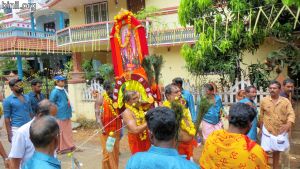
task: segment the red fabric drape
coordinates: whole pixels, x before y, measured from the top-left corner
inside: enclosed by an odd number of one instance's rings
[[[121,54],[121,48],[117,38],[116,39],[115,34],[116,30],[115,27],[117,24],[115,23],[110,34],[110,40],[112,55],[112,59],[114,70],[115,75],[117,76],[121,76],[123,72]],[[145,29],[137,19],[133,17],[131,17],[131,23],[132,29],[136,29],[137,27],[137,32],[140,44],[140,45],[142,56],[139,57],[142,58],[143,58],[149,54],[147,41],[146,37],[146,33]],[[121,20],[118,24],[120,27],[121,30],[121,25],[122,23]],[[124,18],[127,24],[127,17]]]

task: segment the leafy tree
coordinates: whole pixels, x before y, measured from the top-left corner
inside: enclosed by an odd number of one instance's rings
[[[13,60],[10,58],[6,58],[2,60],[0,64],[0,70],[3,74],[4,70],[5,72],[17,70],[17,60]],[[22,69],[24,70],[28,70],[29,68],[29,66],[26,60],[22,60]]]
[[[183,26],[194,25],[195,33],[200,37],[193,46],[187,45],[183,45],[181,52],[185,59],[187,64],[186,66],[189,72],[197,77],[204,75],[208,72],[214,72],[219,74],[223,79],[227,78],[228,80],[233,81],[235,77],[240,77],[241,71],[240,64],[243,58],[243,52],[248,51],[255,52],[263,42],[266,37],[272,37],[278,39],[284,39],[289,40],[293,39],[292,33],[294,29],[299,29],[295,26],[299,16],[300,0],[268,0],[264,1],[250,0],[229,0],[225,1],[199,0],[181,0],[179,10],[179,21]]]

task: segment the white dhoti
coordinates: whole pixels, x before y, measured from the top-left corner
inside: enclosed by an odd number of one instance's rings
[[[288,133],[283,133],[277,136],[275,136],[269,133],[267,129],[263,126],[262,131],[261,147],[266,151],[278,151],[282,152],[287,150],[289,147]]]
[[[17,131],[19,128],[20,127],[11,127],[12,136],[11,141],[13,141],[14,136],[15,136]]]

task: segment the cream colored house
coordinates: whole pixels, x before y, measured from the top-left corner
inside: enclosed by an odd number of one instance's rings
[[[145,27],[148,32],[148,42],[150,54],[159,54],[163,55],[165,62],[162,72],[161,82],[165,85],[171,82],[172,79],[179,76],[189,80],[193,83],[192,77],[189,74],[185,68],[185,63],[184,59],[180,54],[180,50],[183,43],[194,43],[196,38],[192,27],[182,28],[178,22],[178,7],[181,0],[143,0],[139,1],[129,0],[125,1],[115,0],[75,0],[71,1],[65,0],[53,0],[48,3],[49,8],[67,13],[68,13],[71,26],[57,32],[57,42],[59,46],[63,47],[67,50],[71,50],[73,54],[83,59],[90,59],[92,58],[98,60],[102,63],[111,63],[111,56],[109,42],[109,36],[113,23],[113,18],[122,8],[131,10],[135,12],[143,8],[152,7],[158,8],[159,10],[153,14],[156,18],[154,22],[150,20],[145,22]],[[278,48],[279,45],[269,39],[254,55],[247,53],[244,54],[244,63],[250,64],[258,61],[263,62],[270,51]],[[217,76],[211,76],[212,80],[216,80]],[[242,65],[242,69],[246,67],[246,65]]]
[[[109,37],[113,24],[113,18],[122,8],[137,12],[143,8],[152,7],[158,8],[158,12],[152,13],[156,20],[150,18],[142,22],[147,31],[148,43],[150,54],[159,54],[163,56],[165,61],[162,72],[161,84],[166,85],[171,82],[174,77],[182,77],[194,84],[194,79],[185,68],[185,63],[184,59],[180,54],[181,46],[185,43],[194,44],[197,38],[192,27],[182,28],[178,22],[178,8],[180,0],[101,0],[52,0],[47,3],[47,7],[53,10],[68,13],[70,26],[56,32],[56,41],[58,46],[64,50],[72,52],[72,59],[74,63],[74,70],[72,73],[72,79],[68,82],[75,85],[70,86],[72,90],[76,91],[72,95],[73,102],[80,102],[81,98],[79,91],[82,89],[82,86],[85,82],[80,64],[84,59],[92,59],[97,60],[100,64],[107,63],[111,63],[111,53]],[[263,62],[266,58],[270,51],[277,49],[280,46],[271,40],[267,40],[253,56],[251,53],[244,53],[244,63],[250,64],[252,63]],[[84,117],[93,118],[93,103],[81,103],[76,105],[75,110],[80,113],[85,113]],[[210,74],[209,78],[212,81],[218,81],[218,76]],[[243,69],[247,65],[242,65]]]

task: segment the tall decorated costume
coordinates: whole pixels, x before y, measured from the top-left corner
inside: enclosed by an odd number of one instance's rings
[[[148,56],[148,46],[146,36],[146,32],[144,26],[133,16],[132,12],[125,10],[121,10],[119,14],[114,17],[114,25],[110,37],[110,41],[112,53],[112,59],[115,77],[115,86],[113,92],[113,108],[122,110],[127,109],[131,111],[136,120],[136,125],[138,126],[145,123],[145,111],[154,105],[154,103],[160,101],[160,93],[157,86],[157,83],[149,81],[148,76],[145,70],[142,66],[143,61]],[[147,128],[146,130],[138,134],[128,133],[128,140],[130,148],[132,154],[142,151],[147,151],[150,146],[150,141]],[[142,105],[138,108],[128,105],[123,102],[125,91],[136,91],[140,94]]]
[[[113,107],[113,102],[111,96],[110,97],[106,91],[103,95],[103,101],[101,107],[100,105],[101,117],[101,121],[104,127],[103,132],[100,137],[101,141],[101,145],[103,149],[102,166],[103,169],[116,169],[118,168],[119,158],[119,147],[122,124],[121,117],[119,113],[119,109]],[[106,148],[106,144],[109,136],[111,136],[115,138],[116,139],[113,148],[111,152],[109,152]]]

